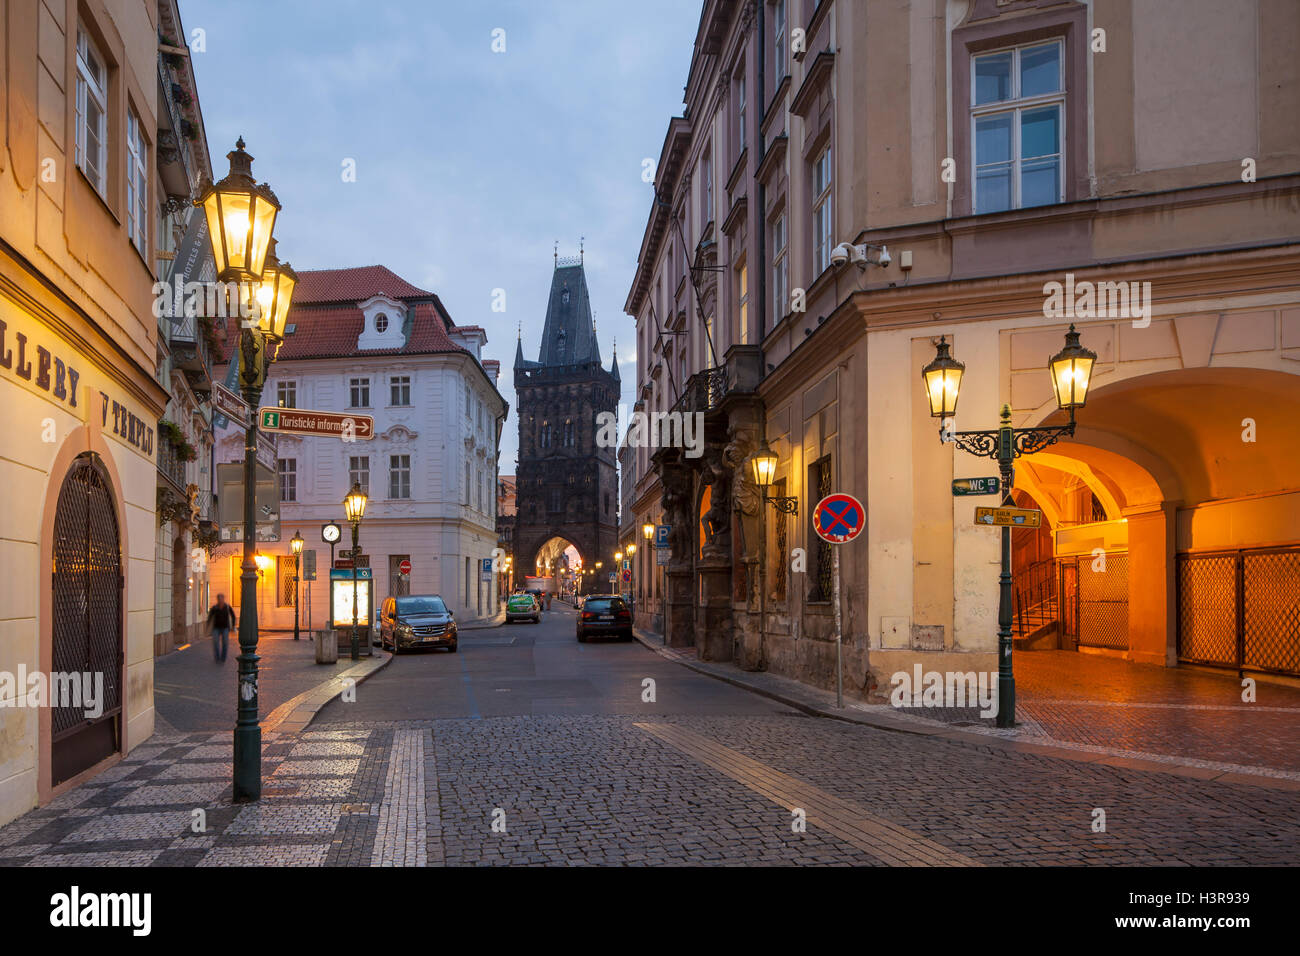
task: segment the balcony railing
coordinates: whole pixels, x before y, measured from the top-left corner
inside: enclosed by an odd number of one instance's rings
[[[158,442],[158,454],[157,465],[159,473],[173,485],[176,491],[184,493],[186,486],[184,461],[181,460],[175,449],[169,441],[163,439]]]
[[[726,370],[722,367],[714,367],[697,372],[688,379],[678,400],[674,405],[672,410],[682,412],[706,412],[718,407],[727,392]]]

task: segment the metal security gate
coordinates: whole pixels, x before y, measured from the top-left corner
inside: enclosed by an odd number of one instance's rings
[[[1075,571],[1077,587],[1077,641],[1078,645],[1121,650],[1129,650],[1128,617],[1128,576],[1129,554],[1122,552],[1112,552],[1104,554],[1104,566],[1097,566],[1100,557],[1081,556],[1076,559]]]
[[[1059,589],[1060,601],[1061,649],[1076,650],[1079,642],[1078,595],[1078,561],[1073,559],[1060,564],[1061,577]]]
[[[1300,675],[1300,547],[1205,554],[1181,554],[1178,559],[1178,655],[1186,662]]]
[[[123,660],[122,609],[123,581],[119,534],[113,493],[103,466],[93,454],[82,454],[75,461],[59,492],[54,525],[52,592],[52,672],[50,679],[52,784],[59,785],[121,749],[121,673]],[[102,686],[102,700],[87,701],[85,691],[97,692]]]

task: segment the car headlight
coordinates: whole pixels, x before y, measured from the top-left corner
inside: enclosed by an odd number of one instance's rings
[[[410,635],[413,631],[412,627],[409,623],[399,622],[395,629],[399,632]]]

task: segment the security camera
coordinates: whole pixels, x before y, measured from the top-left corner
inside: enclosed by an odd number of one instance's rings
[[[886,246],[867,243],[860,245],[851,244],[846,242],[835,247],[831,256],[831,263],[840,267],[850,261],[864,271],[870,264],[883,268],[890,264],[891,258]]]

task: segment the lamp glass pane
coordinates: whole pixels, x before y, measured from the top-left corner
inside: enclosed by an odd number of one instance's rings
[[[271,237],[277,212],[275,206],[267,199],[261,196],[253,195],[254,204],[252,218],[251,246],[248,251],[248,264],[244,267],[254,275],[261,275],[264,267],[265,258]]]
[[[226,258],[222,226],[220,194],[212,190],[203,201],[209,236],[209,242],[213,252],[217,272],[219,276],[225,271],[228,265]]]

